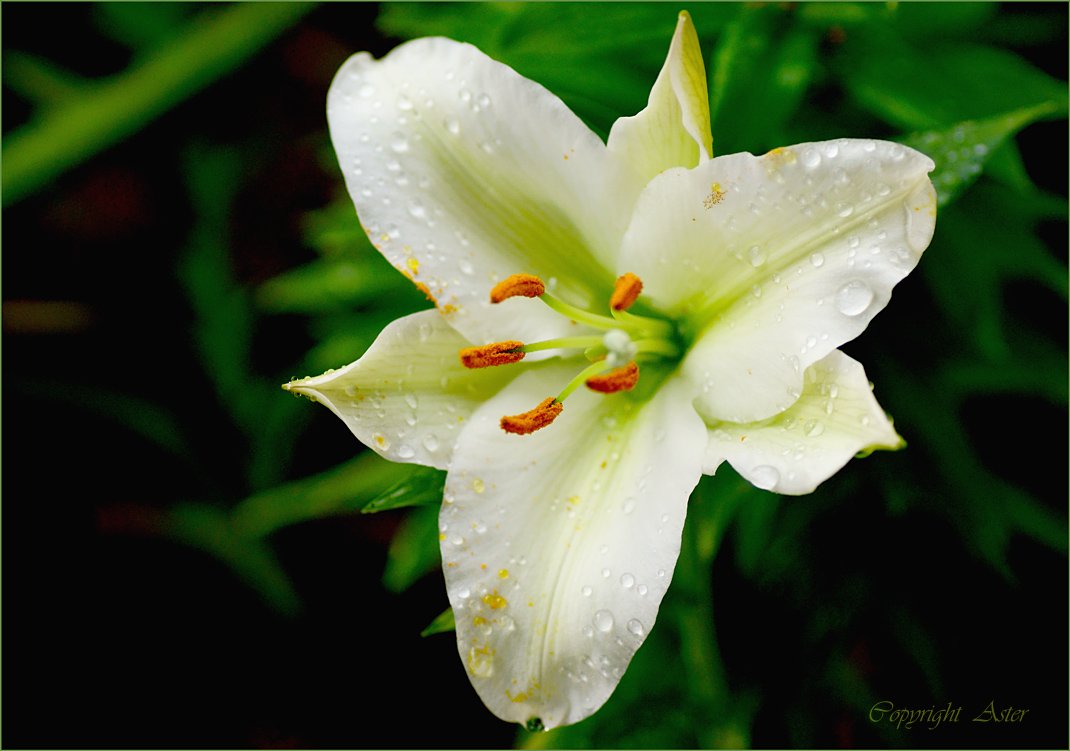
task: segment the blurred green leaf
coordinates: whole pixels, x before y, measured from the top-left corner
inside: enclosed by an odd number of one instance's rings
[[[301,602],[289,578],[265,541],[238,532],[225,512],[212,506],[195,503],[179,503],[171,509],[169,515],[168,533],[177,540],[210,554],[231,568],[234,573],[275,608],[284,614],[295,615],[301,610]]]
[[[361,509],[361,513],[375,513],[388,510],[412,506],[431,505],[438,505],[442,502],[445,474],[441,471],[433,468],[414,466],[406,477],[394,485],[385,490],[374,498]]]
[[[421,637],[426,637],[437,634],[451,632],[455,630],[456,626],[454,613],[452,608],[447,608],[430,623],[420,634]]]
[[[422,506],[414,509],[404,520],[392,539],[382,580],[385,588],[394,593],[403,591],[427,574],[440,566],[441,556],[439,546],[438,507]]]
[[[955,205],[940,215],[937,236],[921,267],[922,274],[948,321],[959,330],[990,360],[1005,360],[1009,352],[1007,325],[1004,319],[1003,286],[1010,280],[1030,280],[1041,284],[1065,299],[1067,295],[1067,269],[1036,236],[1033,219],[1013,193],[1004,188],[980,182]]]
[[[3,56],[3,83],[25,99],[40,107],[51,107],[69,98],[89,85],[86,80],[46,59],[17,51],[6,51]]]
[[[237,66],[305,14],[313,6],[302,3],[239,3],[221,8],[212,7],[200,13],[179,35],[121,74],[92,83],[48,109],[42,110],[28,123],[5,137],[2,150],[2,183],[3,205],[9,205],[46,184],[58,175],[141,128],[151,120]]]
[[[847,89],[859,104],[890,124],[908,130],[937,129],[967,120],[980,120],[1006,113],[1046,106],[1052,107],[1054,113],[1065,113],[1067,106],[1066,84],[1055,79],[1008,51],[976,44],[958,42],[918,47],[886,25],[872,24],[856,28],[848,37],[835,61],[835,69]]]
[[[999,9],[998,3],[988,2],[953,2],[918,4],[907,2],[893,3],[888,16],[898,31],[907,39],[925,39],[938,36],[943,44],[945,38],[972,38],[980,31],[991,25]]]
[[[304,479],[259,492],[240,502],[232,512],[234,526],[246,537],[263,537],[283,527],[309,520],[338,514],[358,511],[372,498],[377,496],[400,481],[411,471],[409,467],[387,461],[370,451],[364,451],[354,459],[330,470]]]
[[[136,51],[149,50],[171,40],[182,33],[191,13],[196,6],[191,4],[178,2],[135,2],[99,2],[94,4],[93,9],[95,24],[104,34]]]
[[[983,120],[959,122],[950,128],[911,134],[903,138],[902,142],[930,156],[937,165],[931,178],[938,194],[939,206],[947,205],[978,178],[991,155],[1013,135],[1028,124],[1052,113],[1056,107],[1048,102],[1031,108],[1007,113]]]
[[[745,151],[760,152],[786,143],[786,124],[800,104],[816,72],[819,34],[813,30],[792,25],[790,16],[777,6],[740,6],[737,17],[727,26],[712,53],[710,67],[711,86],[710,103],[714,149],[718,154]]]
[[[284,273],[262,284],[255,295],[259,307],[270,313],[315,313],[323,311],[344,310],[400,294],[407,294],[418,300],[422,297],[412,284],[399,273],[383,273],[384,268],[392,272],[382,260],[369,258],[365,260],[318,260]]]

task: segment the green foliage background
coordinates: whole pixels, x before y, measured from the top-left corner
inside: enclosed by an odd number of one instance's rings
[[[361,447],[317,408],[279,392],[279,383],[354,361],[386,323],[427,303],[370,248],[343,189],[322,121],[322,97],[331,74],[347,53],[429,34],[465,40],[554,91],[603,138],[616,118],[640,110],[666,51],[678,7],[658,4],[389,4],[354,7],[275,3],[222,6],[122,3],[84,6],[92,29],[65,48],[35,41],[46,10],[5,6],[3,179],[5,284],[5,605],[11,597],[4,648],[49,654],[36,627],[59,614],[40,589],[71,593],[82,554],[105,552],[102,576],[146,565],[155,576],[152,612],[211,612],[218,622],[304,624],[278,634],[309,637],[347,601],[346,622],[362,624],[345,664],[360,664],[387,609],[392,669],[415,677],[417,698],[357,689],[336,677],[325,681],[362,708],[317,730],[308,711],[264,720],[244,708],[174,732],[165,708],[135,733],[110,720],[48,732],[32,725],[47,703],[28,662],[4,663],[10,698],[26,681],[23,721],[4,723],[7,745],[110,743],[249,745],[281,737],[298,745],[497,745],[512,737],[471,698],[450,705],[449,694],[470,691],[446,630],[435,521],[442,473],[387,463]],[[1063,746],[1066,739],[1066,20],[1066,6],[997,4],[713,4],[689,5],[707,58],[715,151],[722,154],[842,136],[898,139],[933,156],[940,207],[935,241],[887,309],[848,351],[864,363],[909,449],[858,461],[811,496],[787,500],[752,488],[726,469],[702,482],[692,500],[684,554],[658,623],[609,705],[579,726],[515,738],[528,747],[948,746]],[[981,710],[990,699],[1034,708],[1037,721],[1015,728],[965,726],[913,732],[867,721],[868,708],[881,698],[920,708],[952,702]],[[116,631],[138,586],[120,577],[93,600],[99,632],[121,651]],[[381,706],[419,717],[429,690],[453,725],[423,731],[375,726]],[[302,562],[323,544],[371,549],[328,572]],[[134,210],[111,218],[116,163],[136,176]],[[244,686],[298,642],[274,640],[237,684]],[[204,675],[227,674],[220,647],[202,633]],[[66,663],[101,669],[79,657],[92,640],[75,638]],[[195,589],[221,574],[230,588],[199,597]],[[183,630],[160,615],[161,648]],[[89,62],[100,48],[117,61],[106,71]],[[975,653],[993,643],[1013,646],[1018,655]],[[287,178],[315,185],[308,195],[294,195]],[[184,677],[177,685],[195,691],[208,677]],[[150,685],[173,683],[165,664]],[[104,199],[90,191],[102,170]]]

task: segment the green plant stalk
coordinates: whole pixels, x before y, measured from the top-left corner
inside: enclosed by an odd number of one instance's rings
[[[201,89],[264,46],[312,8],[312,3],[265,3],[238,3],[217,12],[208,12],[191,23],[187,31],[124,72],[109,79],[88,84],[85,89],[42,111],[35,119],[6,138],[2,151],[2,200],[5,207],[42,187],[61,173],[132,134],[159,115]]]

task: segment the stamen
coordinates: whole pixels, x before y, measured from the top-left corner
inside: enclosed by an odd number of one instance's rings
[[[476,369],[514,363],[524,359],[523,342],[512,340],[467,348],[460,350],[460,359],[465,368]]]
[[[586,379],[585,384],[591,390],[604,394],[609,394],[633,389],[637,383],[639,376],[639,368],[635,362],[631,362],[626,365]]]
[[[522,345],[522,351],[526,353],[548,350],[559,349],[563,349],[586,348],[599,345],[603,341],[603,337],[593,335],[590,336],[565,337]]]
[[[524,435],[532,433],[552,423],[562,411],[563,407],[562,403],[553,397],[548,397],[532,410],[517,415],[501,417],[500,427],[506,432],[519,435]]]
[[[623,311],[632,306],[640,294],[643,286],[639,277],[632,273],[628,272],[618,278],[616,282],[615,287],[610,299],[610,306],[613,311]]]
[[[539,277],[528,274],[514,274],[497,284],[490,292],[490,301],[495,304],[512,297],[521,296],[531,298],[543,296],[545,289],[545,285]]]

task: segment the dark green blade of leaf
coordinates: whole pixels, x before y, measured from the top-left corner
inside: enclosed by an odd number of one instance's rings
[[[243,581],[259,594],[274,608],[287,615],[296,615],[302,608],[301,601],[288,576],[271,549],[264,540],[243,535],[233,527],[227,514],[216,507],[195,503],[179,503],[169,511],[167,532],[175,539],[210,554],[225,564]]]
[[[441,559],[439,544],[438,507],[422,506],[411,511],[396,532],[388,550],[387,562],[382,579],[385,589],[396,593],[404,591],[425,575],[440,567]]]
[[[3,169],[2,186],[3,205],[9,205],[43,186],[63,172],[135,132],[150,121],[240,64],[308,12],[312,6],[304,3],[238,3],[227,7],[206,9],[184,27],[183,32],[153,51],[122,73],[80,89],[79,93],[44,111],[27,124],[5,135],[2,152]]]
[[[413,506],[438,505],[442,502],[445,473],[440,470],[424,467],[415,467],[405,478],[378,495],[360,510],[362,514],[375,513],[388,510]]]
[[[409,295],[416,301],[424,298],[402,275],[391,270],[380,260],[370,258],[357,260],[318,260],[286,272],[263,283],[256,292],[256,302],[261,309],[271,313],[313,313],[351,310],[358,306],[397,295]]]
[[[791,26],[789,15],[774,6],[756,7],[747,5],[740,8],[738,15],[727,27],[712,52],[710,68],[711,93],[710,98],[712,128],[715,153],[730,153],[744,150],[759,152],[785,143],[787,123],[800,104],[816,72],[819,37],[813,30]]]
[[[863,107],[890,124],[908,130],[937,129],[960,121],[983,119],[1006,113],[1046,105],[1054,107],[1054,112],[1065,113],[1067,104],[1066,84],[1051,77],[1012,53],[976,44],[948,43],[920,48],[884,24],[867,24],[852,30],[834,61],[834,69],[853,98]]]
[[[982,120],[964,121],[947,128],[911,134],[902,138],[902,142],[930,156],[937,165],[931,177],[937,191],[939,205],[944,206],[953,200],[975,181],[982,172],[990,156],[1013,135],[1027,125],[1054,112],[1055,108],[1052,104],[1042,104],[1028,109],[1018,110]]]
[[[437,616],[426,628],[421,631],[420,636],[425,638],[432,635],[451,632],[455,631],[456,626],[454,614],[452,608],[448,608]]]
[[[358,457],[328,471],[290,483],[265,490],[248,497],[237,505],[232,512],[232,522],[243,535],[251,537],[262,537],[286,526],[310,520],[356,511],[367,503],[367,499],[381,493],[398,482],[411,469],[407,466],[387,461],[371,451],[364,451]]]

